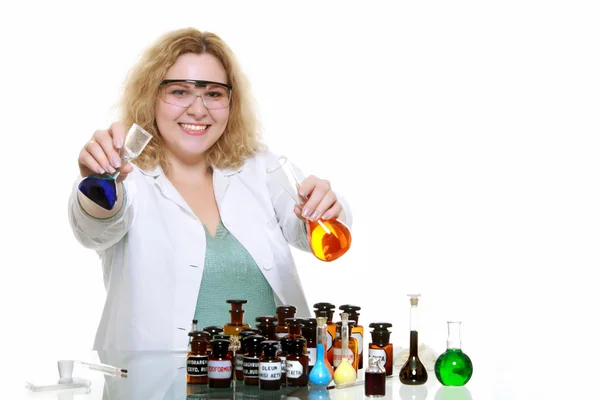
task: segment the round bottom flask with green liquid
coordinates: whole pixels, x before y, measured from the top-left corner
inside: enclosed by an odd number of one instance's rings
[[[442,385],[449,386],[463,386],[469,381],[473,373],[473,366],[471,360],[468,355],[463,352],[461,348],[461,338],[460,333],[461,321],[448,321],[448,331],[447,350],[437,358],[434,369],[437,379]]]

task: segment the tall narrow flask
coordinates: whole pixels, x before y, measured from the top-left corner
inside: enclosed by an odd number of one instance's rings
[[[409,355],[407,360],[400,370],[399,377],[401,382],[406,385],[421,385],[427,382],[428,375],[425,367],[418,356],[418,307],[417,309],[420,294],[409,294],[411,304],[410,315],[410,342]]]
[[[355,338],[358,344],[358,369],[363,369],[363,352],[364,330],[363,326],[359,324],[358,318],[360,314],[358,311],[362,309],[359,306],[346,304],[339,307],[342,312],[348,313],[348,318],[356,323],[352,326],[351,336]]]
[[[326,387],[331,381],[333,377],[333,369],[327,359],[326,352],[325,352],[327,341],[326,334],[327,336],[327,321],[326,317],[317,317],[317,360],[309,375],[309,384],[313,387]]]
[[[338,385],[348,384],[356,381],[357,375],[356,373],[358,360],[357,351],[358,347],[355,342],[355,352],[350,351],[348,342],[352,338],[356,343],[356,339],[350,337],[349,334],[350,326],[349,328],[348,314],[345,312],[341,314],[340,337],[341,341],[340,346],[341,360],[337,365],[334,372],[334,382]],[[350,358],[353,358],[354,363],[350,363]],[[337,354],[337,346],[334,350]]]
[[[242,307],[243,304],[247,303],[247,300],[226,300],[227,303],[231,304],[230,317],[230,322],[225,324],[223,327],[223,333],[225,334],[239,336],[239,332],[242,330],[250,327],[250,325],[243,322],[244,311]]]
[[[321,302],[313,305],[314,309],[315,317],[325,316],[327,320],[326,353],[328,360],[331,365],[333,364],[333,341],[336,336],[337,324],[333,321],[333,317],[335,309],[336,308],[334,304],[325,302]]]
[[[463,352],[461,346],[461,321],[447,321],[448,327],[447,350],[439,356],[436,361],[434,369],[437,378],[440,383],[446,386],[464,386],[470,379],[473,373],[473,366],[471,360],[468,355]]]

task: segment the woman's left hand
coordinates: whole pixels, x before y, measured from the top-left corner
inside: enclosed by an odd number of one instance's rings
[[[305,200],[304,206],[298,205],[293,209],[298,218],[304,221],[308,220],[315,221],[321,218],[325,220],[337,218],[342,211],[342,205],[331,188],[330,182],[311,175],[304,179],[298,188],[299,195]]]

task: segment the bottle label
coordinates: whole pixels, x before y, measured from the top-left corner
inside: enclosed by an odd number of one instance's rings
[[[187,371],[188,376],[206,376],[208,367],[208,356],[188,356],[186,361]]]
[[[286,366],[286,377],[288,378],[295,379],[300,378],[303,374],[304,370],[302,365],[299,361],[293,360],[291,361],[287,361]]]
[[[286,372],[286,356],[280,356],[281,364],[281,372],[284,376]]]
[[[252,378],[256,378],[258,377],[259,365],[259,358],[251,357],[244,357],[243,366],[243,373],[244,377]]]
[[[327,332],[326,338],[327,342],[327,350],[328,352],[331,348],[333,343],[333,338],[330,332],[328,330]]]
[[[375,364],[375,362],[380,359],[381,365],[385,365],[385,364],[387,360],[387,356],[385,350],[379,349],[369,349],[368,352],[368,358],[370,363],[371,358]]]
[[[313,366],[316,364],[317,354],[317,349],[315,348],[308,348],[309,364],[307,365],[312,366]]]
[[[363,335],[359,332],[353,332],[351,336],[355,338],[358,344],[358,353],[359,355],[363,353]]]
[[[235,369],[238,371],[243,371],[243,366],[244,354],[236,354],[236,365]]]
[[[208,369],[207,374],[209,379],[227,379],[231,378],[233,369],[232,364],[230,360],[208,360]]]
[[[280,380],[282,375],[281,370],[281,363],[279,362],[270,363],[266,362],[259,362],[259,379],[264,380],[271,381]]]
[[[277,333],[276,334],[276,335],[279,339],[284,337],[288,335],[288,332],[279,332]]]
[[[333,351],[333,361],[334,367],[338,367],[342,360],[342,349],[340,348],[334,348]],[[354,354],[352,350],[348,349],[347,353],[347,359],[350,364],[352,364],[354,360]]]

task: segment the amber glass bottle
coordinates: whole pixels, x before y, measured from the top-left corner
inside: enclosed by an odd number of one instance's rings
[[[281,380],[282,385],[286,385],[286,366],[287,356],[290,350],[291,339],[284,337],[279,340],[279,347],[278,356],[281,362],[282,379]]]
[[[264,340],[263,335],[254,335],[246,337],[246,349],[247,353],[244,357],[243,365],[244,381],[244,385],[254,386],[258,386],[259,382],[259,361],[262,354],[261,344]]]
[[[260,330],[255,328],[246,328],[240,332],[240,347],[236,353],[235,366],[235,377],[236,381],[243,381],[243,359],[247,353],[246,346],[246,338],[253,335],[260,334]]]
[[[212,336],[212,339],[222,339],[227,340],[230,344],[228,351],[229,356],[234,360],[234,352],[231,345],[231,335],[225,334],[214,334],[216,335]]]
[[[256,328],[260,330],[262,336],[263,336],[268,340],[278,340],[276,333],[276,329],[278,325],[278,318],[274,316],[260,316],[255,319],[256,323]]]
[[[215,335],[223,332],[223,327],[217,326],[208,326],[204,328],[203,327],[203,331],[208,332],[211,336],[207,349],[207,353],[210,355],[212,351],[212,345],[210,341],[214,336]]]
[[[227,340],[219,339],[212,339],[211,343],[213,351],[208,360],[208,383],[210,388],[228,388],[231,386],[233,371],[233,364],[231,359],[228,354],[229,343]]]
[[[302,330],[302,334],[306,340],[307,352],[309,359],[308,370],[309,374],[316,361],[316,351],[317,343],[316,338],[317,322],[316,318],[305,318],[301,320],[303,324]]]
[[[341,335],[342,321],[338,321],[336,324],[336,336],[333,343],[333,366],[334,370],[337,368],[342,360],[342,339]],[[348,348],[349,352],[348,357],[348,361],[357,372],[358,370],[358,342],[354,337],[350,336],[348,339]],[[354,321],[348,320],[348,330],[351,331],[354,326]]]
[[[294,318],[296,313],[296,307],[292,305],[283,305],[278,307],[277,307],[276,311],[278,322],[276,329],[276,334],[278,338],[282,338],[288,334],[287,326],[285,324],[285,318]]]
[[[363,368],[363,350],[364,334],[364,330],[363,326],[359,324],[358,319],[360,315],[358,311],[361,310],[361,307],[354,305],[343,305],[338,308],[343,312],[348,313],[348,319],[356,322],[351,332],[351,336],[357,340],[358,346],[358,368],[361,369]]]
[[[308,368],[309,356],[304,352],[305,344],[305,339],[301,338],[290,339],[289,352],[287,356],[286,365],[286,381],[288,386],[307,386],[308,382]]]
[[[235,335],[237,336],[241,330],[251,327],[249,324],[244,323],[243,317],[244,315],[243,304],[247,303],[247,300],[226,300],[227,303],[231,304],[230,317],[230,323],[224,324],[223,329],[223,334]]]
[[[333,340],[336,335],[337,324],[333,322],[333,317],[335,309],[335,305],[331,303],[322,302],[314,304],[315,317],[323,316],[327,318],[327,358],[330,364],[333,365]]]
[[[259,361],[259,386],[261,390],[279,390],[281,386],[281,362],[277,354],[279,347],[278,341],[272,340],[266,340],[261,343],[262,351],[262,355]]]
[[[208,356],[207,351],[208,341],[210,337],[209,333],[202,331],[193,331],[189,334],[195,334],[191,337],[190,350],[187,355],[186,360],[186,368],[187,372],[186,377],[186,382],[190,384],[208,384]]]
[[[369,324],[369,328],[374,328],[371,332],[371,342],[368,347],[368,358],[374,361],[379,360],[386,372],[386,376],[392,375],[393,371],[393,345],[390,341],[390,336],[391,332],[387,329],[392,327],[392,323],[382,322],[376,322]]]

